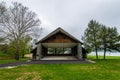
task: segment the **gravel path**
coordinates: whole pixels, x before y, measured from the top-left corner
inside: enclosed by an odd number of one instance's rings
[[[9,67],[22,65],[31,64],[80,64],[91,63],[95,63],[89,60],[35,60],[33,61],[29,61],[21,62],[17,62],[5,64],[0,64],[0,68]]]

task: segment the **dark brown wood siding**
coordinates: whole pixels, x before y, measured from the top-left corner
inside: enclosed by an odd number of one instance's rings
[[[79,41],[76,41],[71,38],[60,32],[56,34],[43,41],[43,43],[77,43]]]

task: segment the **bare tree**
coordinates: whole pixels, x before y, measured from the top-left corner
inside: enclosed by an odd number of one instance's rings
[[[1,27],[2,19],[4,16],[3,16],[6,11],[6,7],[4,2],[1,2],[0,5],[0,25]],[[3,38],[3,34],[1,28],[0,31],[0,38]]]
[[[3,21],[1,19],[6,10],[6,7],[4,2],[1,2],[0,5],[0,23]]]
[[[32,31],[32,38],[36,40],[37,42],[41,36],[41,34],[43,30],[43,28],[41,27],[36,27],[38,28],[34,28]]]
[[[2,20],[2,26],[0,27],[2,32],[4,32],[4,33],[7,37],[8,39],[12,41],[14,40],[15,42],[16,51],[15,55],[15,59],[18,60],[19,60],[19,55],[20,45],[19,47],[20,43],[20,40],[26,36],[31,34],[33,29],[40,25],[40,20],[37,18],[35,13],[31,11],[26,7],[19,3],[15,2],[14,2],[12,6],[9,7],[4,15],[4,18]]]
[[[40,39],[42,31],[43,31],[43,28],[39,27],[41,28],[37,27],[39,28],[34,28],[32,31],[31,38],[32,36],[31,47],[32,48],[34,49],[36,46],[36,41],[37,43],[39,39]]]

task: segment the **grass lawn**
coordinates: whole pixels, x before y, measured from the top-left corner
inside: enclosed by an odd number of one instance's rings
[[[102,59],[98,60],[94,60],[95,57],[91,56],[88,57],[92,59],[97,62],[94,64],[40,64],[30,65],[18,66],[14,68],[9,69],[3,68],[0,69],[0,80],[120,80],[120,57],[118,57],[114,59],[114,57],[111,58],[113,59],[101,60]]]
[[[29,59],[27,58],[20,58],[20,60],[18,61],[14,59],[9,59],[5,60],[4,58],[4,60],[0,60],[0,64],[4,64],[16,62],[25,61]]]
[[[20,58],[20,60],[18,61],[15,60],[13,55],[12,57],[10,54],[6,54],[0,53],[0,64],[4,64],[8,63],[17,62],[28,60],[28,58]]]
[[[120,56],[106,56],[106,59],[120,59]],[[90,56],[89,54],[88,59],[96,59],[96,56]],[[103,56],[98,56],[99,59],[103,59]]]
[[[9,54],[5,54],[0,52],[0,57],[7,57],[12,55]]]

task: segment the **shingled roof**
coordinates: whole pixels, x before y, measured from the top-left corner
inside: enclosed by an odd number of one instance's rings
[[[58,28],[46,36],[42,39],[35,44],[37,44],[45,40],[59,32],[60,32],[71,38],[76,41],[81,43],[83,42],[81,42],[73,36],[61,28],[60,27]]]

